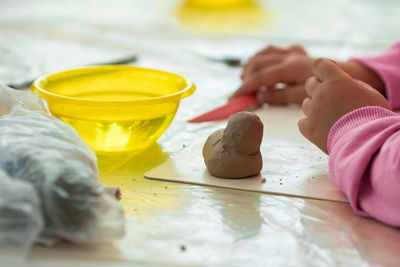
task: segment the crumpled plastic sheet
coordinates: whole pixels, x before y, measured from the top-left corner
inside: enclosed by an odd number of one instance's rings
[[[33,187],[31,185],[21,181],[10,178],[3,170],[0,170],[0,249],[8,248],[7,254],[11,253],[12,257],[19,253],[25,254],[29,250],[31,245],[38,237],[44,224],[40,207],[41,203],[39,198]]]
[[[1,190],[6,192],[0,195],[0,201],[3,212],[7,211],[8,217],[0,216],[0,244],[14,244],[23,254],[34,242],[39,232],[44,236],[57,239],[62,239],[81,244],[95,244],[109,242],[124,236],[124,218],[122,208],[113,194],[113,190],[105,190],[99,182],[96,155],[71,126],[51,116],[40,108],[41,104],[37,97],[29,93],[23,93],[4,87],[0,87],[4,113],[9,109],[9,114],[0,117],[0,160]],[[26,101],[27,106],[34,106],[38,110],[30,110],[25,107],[25,102],[19,101],[22,97],[31,101]],[[20,228],[24,228],[26,240],[20,243],[21,233]],[[19,218],[25,218],[24,224],[18,228]],[[8,195],[19,190],[19,194]],[[14,227],[6,226],[15,223]]]

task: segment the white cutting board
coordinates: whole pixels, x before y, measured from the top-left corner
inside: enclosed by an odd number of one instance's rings
[[[268,107],[254,112],[259,115],[264,124],[264,136],[261,150],[263,157],[263,168],[260,175],[241,179],[226,179],[215,177],[209,174],[204,163],[202,155],[202,145],[195,146],[155,168],[145,173],[145,177],[150,179],[234,189],[298,197],[344,202],[348,202],[344,194],[337,190],[328,175],[328,157],[303,137],[297,129],[297,120],[303,116],[300,107]]]

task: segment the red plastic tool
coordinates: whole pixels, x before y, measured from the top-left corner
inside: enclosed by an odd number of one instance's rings
[[[249,107],[257,104],[256,100],[256,96],[253,94],[246,94],[248,95],[243,95],[232,99],[228,101],[228,103],[224,105],[192,119],[187,122],[198,123],[204,122],[223,120],[228,118],[232,115]]]

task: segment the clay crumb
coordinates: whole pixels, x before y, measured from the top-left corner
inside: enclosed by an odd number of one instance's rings
[[[181,245],[180,248],[180,250],[184,252],[185,250],[186,252],[186,247],[183,245]]]
[[[266,182],[266,178],[263,177],[261,182],[264,183]]]
[[[120,201],[122,197],[121,191],[118,187],[118,189],[115,193],[115,196],[118,201]]]

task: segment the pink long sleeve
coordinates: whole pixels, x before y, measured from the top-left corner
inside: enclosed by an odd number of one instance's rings
[[[374,71],[379,75],[384,82],[386,91],[387,98],[393,109],[400,109],[400,41],[393,45],[385,52],[377,56],[371,57],[359,58],[351,59],[360,63]]]
[[[400,227],[400,116],[390,111],[380,107],[363,107],[347,114],[334,124],[330,131],[328,139],[328,151],[330,155],[329,166],[331,178],[338,188],[346,194],[354,211],[360,215],[373,217],[387,224]]]
[[[359,215],[372,217],[393,226],[400,227],[400,116],[388,110],[378,107],[364,107],[347,114],[337,121],[331,129],[328,138],[328,151],[330,155],[329,166],[331,178],[338,188],[346,194],[354,211]],[[376,72],[384,81],[387,98],[393,109],[400,109],[400,42],[397,42],[384,53],[379,56],[353,59]]]

